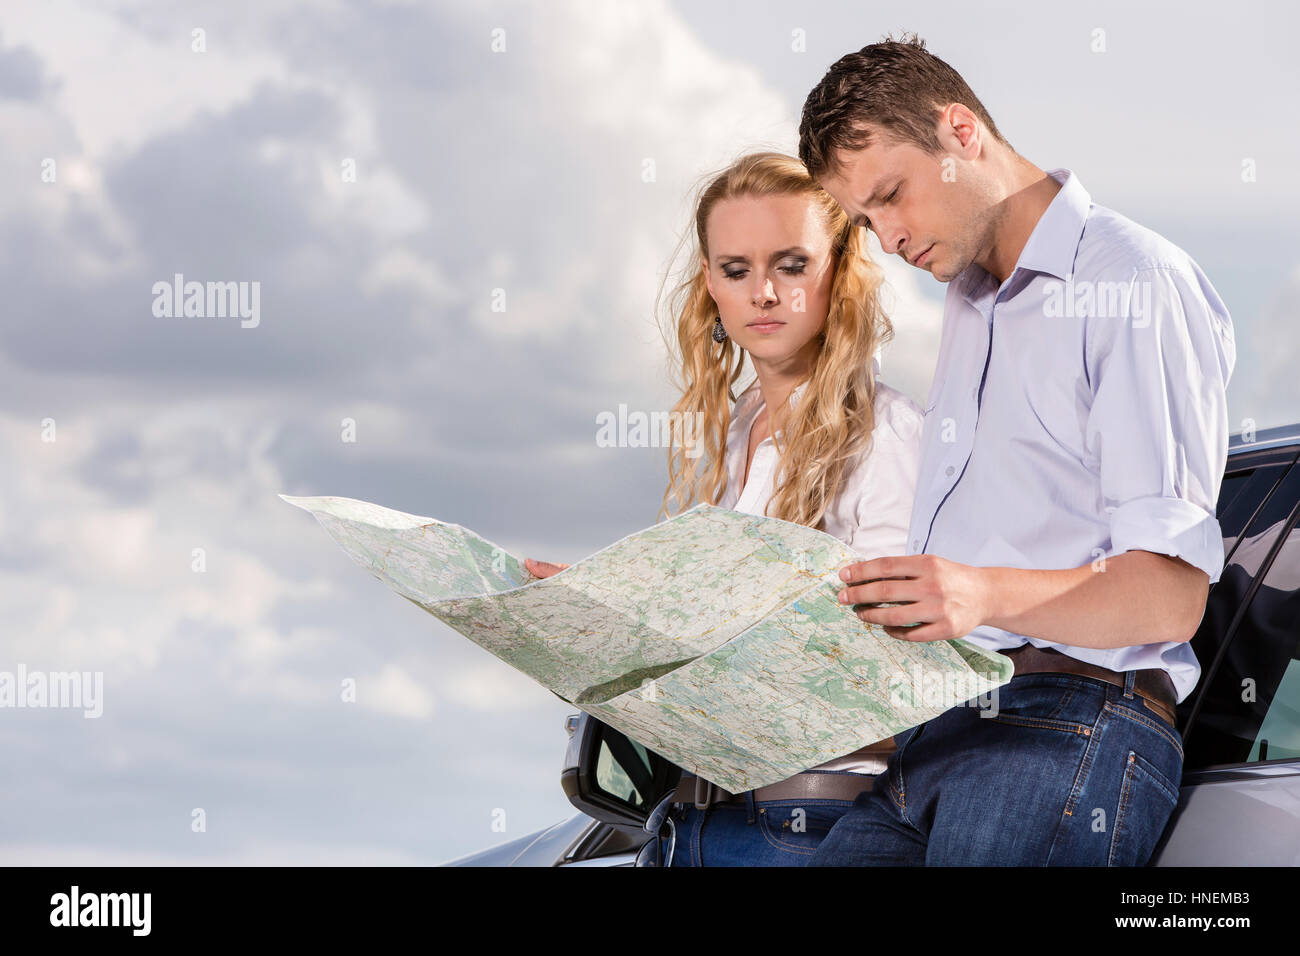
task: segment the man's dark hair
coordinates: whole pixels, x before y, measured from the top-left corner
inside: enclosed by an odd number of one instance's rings
[[[987,111],[957,71],[925,49],[925,41],[913,34],[905,34],[899,39],[889,38],[846,55],[833,64],[805,101],[800,126],[799,156],[814,179],[840,172],[835,150],[856,151],[873,143],[871,127],[879,128],[895,141],[913,144],[933,156],[942,149],[934,129],[940,111],[952,102],[960,103],[972,111],[995,138],[1009,147]]]

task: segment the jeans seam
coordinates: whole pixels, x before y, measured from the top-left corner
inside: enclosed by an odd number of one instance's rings
[[[1122,780],[1116,816],[1109,843],[1107,861],[1107,866],[1113,866],[1116,848],[1122,828],[1123,819],[1127,806],[1128,796],[1134,776],[1134,752],[1129,750],[1124,774]]]
[[[702,856],[702,830],[707,823],[711,812],[711,808],[699,812],[697,820],[691,829],[690,846],[692,865],[698,867],[704,867]]]
[[[892,759],[896,762],[897,768],[898,787],[895,788],[892,777],[888,772],[888,767],[885,773],[888,794],[898,809],[901,817],[909,826],[916,827],[906,815],[905,781],[903,775],[903,756],[906,749],[924,729],[925,723],[923,722],[892,755]]]
[[[1060,720],[1052,718],[1026,717],[1015,714],[999,714],[987,719],[995,723],[1055,730],[1088,736],[1090,731],[1086,724],[1080,722]]]
[[[1085,785],[1100,746],[1100,741],[1103,736],[1107,719],[1107,713],[1104,706],[1099,712],[1097,720],[1091,728],[1085,728],[1085,735],[1089,738],[1087,743],[1055,832],[1044,862],[1049,866],[1057,845],[1066,827],[1067,819],[1072,818],[1075,807]]]
[[[1130,748],[1128,752],[1115,823],[1108,850],[1107,866],[1114,866],[1115,855],[1122,830],[1122,825],[1128,805],[1130,792],[1134,786],[1138,773],[1145,774],[1177,807],[1178,797],[1176,791],[1171,795],[1163,780],[1145,767],[1138,760],[1146,761]]]
[[[1079,689],[1079,684],[1069,686],[1055,708],[1047,715],[1045,719],[1057,719],[1057,715],[1060,714],[1073,699],[1077,690]]]
[[[1183,747],[1181,741],[1175,737],[1168,725],[1161,721],[1151,718],[1129,706],[1112,706],[1112,702],[1108,700],[1105,706],[1117,714],[1149,728],[1162,735],[1177,751],[1181,758],[1185,758]]]
[[[1083,734],[1089,738],[1067,801],[1063,816],[1072,816],[1074,808],[1086,782],[1087,777],[1093,764],[1102,734],[1096,731],[1101,727],[1105,718],[1103,710],[1092,728],[1084,728]]]
[[[1133,761],[1136,771],[1142,772],[1164,791],[1175,804],[1180,800],[1180,787],[1168,779],[1153,760],[1136,751],[1131,751],[1133,755]]]

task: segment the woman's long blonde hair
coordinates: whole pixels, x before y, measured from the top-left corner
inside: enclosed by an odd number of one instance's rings
[[[875,381],[873,363],[877,348],[893,336],[893,328],[878,299],[884,272],[865,253],[865,229],[853,227],[840,205],[811,179],[799,159],[777,152],[757,152],[743,156],[708,179],[695,200],[694,245],[668,300],[669,320],[676,326],[675,345],[665,336],[674,366],[680,368],[681,397],[670,416],[669,481],[658,517],[669,515],[669,500],[677,501],[677,513],[703,500],[715,505],[726,490],[725,450],[735,396],[731,389],[742,373],[745,353],[729,337],[719,344],[711,336],[718,310],[707,288],[703,262],[709,258],[706,225],[717,202],[736,197],[807,195],[815,201],[831,239],[834,272],[827,321],[818,340],[823,344],[795,409],[790,409],[776,444],[778,451],[777,482],[767,515],[817,528],[852,465],[851,459],[868,445],[874,429]],[[692,437],[703,447],[689,456],[683,422],[700,421]],[[769,421],[775,422],[779,410],[769,409]],[[657,315],[663,296],[663,284],[655,305]],[[691,239],[687,232],[677,249]]]

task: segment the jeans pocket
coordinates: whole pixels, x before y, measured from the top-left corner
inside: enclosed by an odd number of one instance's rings
[[[1098,718],[1105,696],[1074,678],[1055,675],[1028,675],[1014,685],[1005,685],[996,696],[996,708],[981,713],[980,718],[997,724],[1062,731],[1075,734],[1087,734]]]
[[[1129,749],[1111,838],[1107,866],[1142,866],[1147,863],[1178,802],[1178,788],[1156,764]]]
[[[850,801],[837,801],[833,804],[798,806],[766,806],[758,816],[758,824],[764,836],[771,845],[778,848],[798,852],[811,853],[824,838],[836,821],[854,804]]]

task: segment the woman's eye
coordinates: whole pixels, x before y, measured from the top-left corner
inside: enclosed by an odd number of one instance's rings
[[[799,264],[779,267],[779,271],[793,275],[802,275],[805,270],[805,264]],[[742,278],[748,273],[748,270],[741,270],[733,272],[724,272],[724,277],[728,279],[735,280]]]

